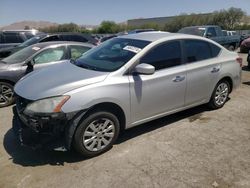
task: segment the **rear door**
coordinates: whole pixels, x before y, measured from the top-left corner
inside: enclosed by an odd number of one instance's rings
[[[180,41],[170,41],[159,45],[150,51],[143,57],[141,58],[140,63],[145,63],[150,64],[154,66],[156,70],[154,74],[150,75],[129,75],[130,86],[131,102],[131,107],[132,121],[134,125],[143,122],[149,118],[153,118],[160,115],[173,110],[180,108],[184,105],[184,100],[186,85],[186,72],[185,65],[182,64],[182,54],[180,45]]]
[[[220,63],[216,61],[216,57],[220,53],[220,48],[213,44],[202,40],[196,40],[188,39],[183,41],[185,56],[185,60],[187,72],[187,85],[185,101],[185,106],[201,103],[209,99],[211,92],[211,87],[217,79],[221,67]]]

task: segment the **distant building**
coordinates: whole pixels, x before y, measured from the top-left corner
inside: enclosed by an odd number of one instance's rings
[[[127,21],[128,28],[129,27],[139,27],[137,28],[144,26],[148,24],[154,24],[159,26],[160,27],[164,27],[165,25],[166,24],[170,22],[180,15],[176,15],[178,16],[161,17],[150,18],[146,18],[132,19]],[[194,14],[197,15],[209,15],[213,13],[203,13],[201,14]],[[190,15],[183,15],[186,16],[191,16],[192,14]]]
[[[173,20],[176,16],[172,16],[170,17],[162,17],[148,18],[132,19],[127,21],[128,28],[129,27],[139,27],[149,24],[156,24],[161,27],[162,27],[167,23]]]

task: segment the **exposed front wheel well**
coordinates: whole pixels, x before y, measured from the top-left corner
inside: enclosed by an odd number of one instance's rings
[[[118,118],[120,125],[121,126],[120,129],[123,130],[125,129],[126,120],[124,111],[122,109],[120,106],[114,103],[108,102],[103,102],[105,103],[100,103],[93,106],[88,110],[84,116],[86,117],[87,116],[90,114],[91,114],[97,111],[104,111],[112,113]]]
[[[15,83],[9,80],[4,79],[0,79],[0,82],[4,82],[12,85],[13,87],[15,84]]]

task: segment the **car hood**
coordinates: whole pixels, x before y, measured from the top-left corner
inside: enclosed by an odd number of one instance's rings
[[[109,73],[105,72],[100,72],[86,69],[78,67],[69,62],[59,64],[48,67],[41,70],[35,71],[27,75],[18,82],[15,86],[14,90],[16,94],[24,98],[31,100],[36,100],[48,97],[56,96],[61,95],[69,91],[88,85],[103,81]]]

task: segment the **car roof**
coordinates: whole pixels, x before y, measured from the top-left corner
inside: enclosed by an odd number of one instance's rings
[[[142,40],[152,42],[163,39],[163,38],[174,39],[183,39],[181,38],[196,39],[205,40],[211,42],[211,40],[209,40],[203,37],[192,35],[177,33],[173,33],[157,31],[153,31],[155,32],[147,32],[132,34],[120,36],[117,38],[124,38],[129,39]]]
[[[77,45],[89,47],[91,48],[95,46],[89,43],[76,42],[70,41],[52,41],[50,42],[45,42],[39,43],[32,45],[32,47],[36,47],[43,48],[53,45]]]

